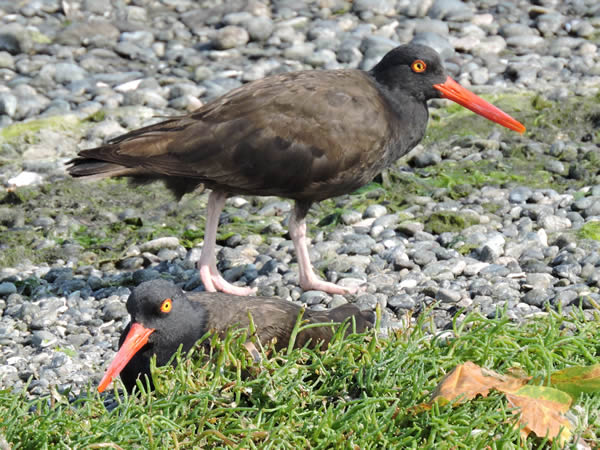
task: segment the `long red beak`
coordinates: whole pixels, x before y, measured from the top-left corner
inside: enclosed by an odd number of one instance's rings
[[[138,323],[133,323],[124,341],[102,379],[98,387],[98,392],[103,392],[115,377],[118,376],[121,371],[135,354],[146,344],[151,333],[155,331],[155,329],[146,328]]]
[[[460,85],[449,76],[444,83],[434,85],[434,87],[442,93],[443,97],[447,98],[461,105],[482,116],[503,126],[520,133],[524,133],[526,129],[522,124],[498,108],[484,100]]]

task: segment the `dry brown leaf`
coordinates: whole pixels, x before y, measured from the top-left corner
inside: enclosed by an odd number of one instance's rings
[[[247,351],[253,359],[254,363],[260,363],[262,360],[260,353],[254,344],[250,341],[245,341],[244,346]]]
[[[478,395],[486,397],[491,389],[495,389],[505,392],[514,392],[526,384],[530,377],[518,378],[502,375],[490,370],[483,369],[472,362],[468,361],[456,367],[448,374],[441,381],[432,395],[432,401],[463,402],[474,398]]]
[[[414,412],[419,413],[429,409],[431,404],[436,401],[446,403],[450,402],[461,403],[474,398],[478,395],[486,397],[491,389],[495,389],[505,394],[511,407],[515,408],[514,414],[519,414],[519,425],[523,426],[521,434],[524,439],[532,432],[542,438],[547,437],[551,440],[557,440],[561,448],[572,436],[571,430],[572,424],[562,415],[570,409],[571,397],[566,393],[550,387],[525,385],[531,378],[524,375],[518,376],[502,375],[490,370],[482,368],[469,361],[456,367],[443,378],[432,395],[431,403],[414,406]],[[512,374],[519,374],[514,370]]]
[[[522,431],[523,438],[527,436],[530,432],[534,432],[538,437],[547,437],[552,440],[557,439],[561,448],[571,437],[571,432],[572,424],[561,414],[569,408],[562,403],[540,398],[534,398],[511,393],[505,393],[510,406],[518,409],[513,412],[520,415],[519,423],[525,426]]]

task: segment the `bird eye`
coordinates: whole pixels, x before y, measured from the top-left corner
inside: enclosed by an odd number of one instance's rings
[[[171,311],[172,307],[172,301],[169,297],[162,302],[162,303],[160,307],[161,312],[165,313],[169,313]]]
[[[414,72],[419,73],[423,72],[426,70],[427,66],[425,62],[421,60],[416,60],[412,63],[411,67]]]

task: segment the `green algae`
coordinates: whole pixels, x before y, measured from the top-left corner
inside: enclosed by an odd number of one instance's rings
[[[435,234],[440,234],[446,232],[458,232],[472,225],[479,223],[477,219],[469,215],[451,211],[441,211],[430,214],[424,221],[425,231]]]
[[[8,143],[21,139],[31,142],[37,132],[43,129],[47,129],[70,130],[75,129],[80,125],[80,121],[74,114],[67,114],[65,115],[55,116],[22,122],[12,124],[0,129],[0,145],[3,141]]]

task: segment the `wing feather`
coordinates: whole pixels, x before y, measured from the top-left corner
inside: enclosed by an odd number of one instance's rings
[[[139,170],[140,175],[154,174],[158,177],[182,177],[233,192],[263,195],[279,195],[317,200],[347,192],[367,182],[382,169],[381,152],[390,133],[386,107],[374,84],[364,72],[353,70],[309,71],[283,74],[256,81],[231,92],[188,115],[174,118],[130,132],[113,140],[101,147],[80,152],[80,159],[95,159]]]

